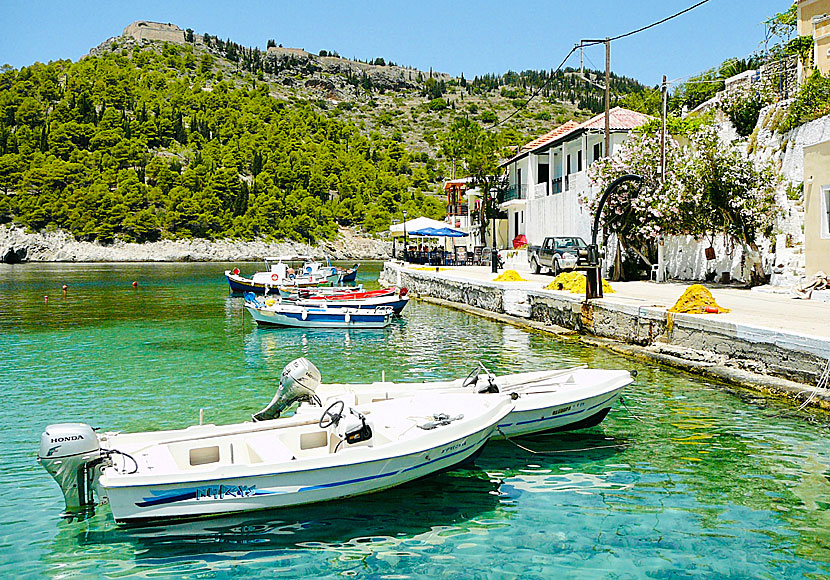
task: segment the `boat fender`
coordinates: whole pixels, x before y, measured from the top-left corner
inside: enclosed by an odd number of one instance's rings
[[[347,324],[350,323],[351,317],[350,313],[347,312],[345,315],[345,321]]]
[[[272,273],[271,279],[274,281],[278,281],[279,279],[279,274],[275,273],[273,275]]]
[[[232,272],[233,275],[238,275],[240,274],[240,270],[238,268],[234,268]]]
[[[406,296],[408,293],[408,288],[404,287],[402,287],[399,292],[399,296],[402,297]]]
[[[301,316],[302,320],[306,320],[308,316],[308,313],[306,309],[303,309],[301,313]]]

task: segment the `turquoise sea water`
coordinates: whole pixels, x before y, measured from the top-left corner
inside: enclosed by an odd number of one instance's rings
[[[0,266],[0,483],[0,578],[436,578],[825,578],[830,576],[830,455],[827,415],[812,412],[793,417],[795,409],[764,398],[583,346],[577,341],[534,334],[425,303],[411,303],[403,318],[384,331],[256,329],[237,298],[228,297],[221,264],[31,265]],[[320,505],[237,517],[135,529],[117,528],[106,507],[84,522],[61,519],[62,493],[35,460],[41,430],[49,423],[73,420],[120,431],[180,428],[197,422],[200,407],[209,422],[225,423],[243,420],[270,401],[283,366],[297,356],[307,356],[319,367],[326,382],[364,382],[381,379],[412,381],[462,376],[477,358],[499,373],[583,364],[609,368],[637,368],[641,374],[626,396],[628,409],[617,407],[600,426],[579,433],[524,439],[526,446],[559,454],[535,456],[504,442],[490,442],[475,465],[377,494]],[[360,270],[362,282],[376,281],[379,265],[366,264]]]

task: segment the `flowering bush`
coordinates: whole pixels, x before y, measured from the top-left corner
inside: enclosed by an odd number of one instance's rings
[[[735,127],[739,135],[743,137],[749,136],[756,126],[761,109],[773,101],[772,94],[768,88],[757,83],[752,85],[745,85],[725,93],[720,105]]]
[[[774,200],[774,173],[769,165],[759,168],[739,151],[722,144],[713,126],[705,126],[690,136],[690,144],[682,148],[671,137],[666,140],[666,173],[664,182],[660,180],[660,141],[658,136],[636,135],[618,148],[612,157],[599,160],[589,167],[590,180],[603,189],[616,178],[628,173],[640,175],[644,180],[638,191],[635,187],[620,188],[607,199],[601,219],[607,228],[617,233],[625,245],[638,249],[640,253],[653,255],[653,241],[661,234],[688,234],[699,237],[722,233],[743,244],[753,246],[760,235],[771,235],[778,209]],[[582,198],[592,212],[596,210],[598,198]]]

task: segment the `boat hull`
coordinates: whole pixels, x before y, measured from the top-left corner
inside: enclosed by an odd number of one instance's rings
[[[107,487],[101,486],[108,499],[116,523],[136,522],[175,518],[185,518],[279,508],[327,501],[376,492],[449,469],[472,460],[481,450],[493,431],[492,427],[483,431],[447,443],[438,448],[393,458],[387,458],[356,465],[344,465],[307,471],[285,471],[246,477],[213,479],[179,484]]]
[[[628,371],[618,370],[576,368],[557,371],[539,371],[496,377],[495,381],[501,393],[517,394],[513,409],[499,424],[495,437],[511,437],[550,432],[565,432],[593,427],[601,422],[633,379]],[[440,394],[447,393],[472,392],[472,388],[462,386],[462,381],[427,383],[388,383],[320,385],[316,390],[319,396],[328,397],[343,391],[355,394],[359,400],[371,400],[382,395],[388,397],[403,397],[425,392]],[[491,396],[488,392],[477,396]]]
[[[305,300],[301,299],[296,302],[299,305],[310,307],[319,306],[320,303],[325,303],[328,309],[339,308],[349,308],[365,310],[374,309],[381,306],[388,306],[393,309],[393,313],[397,315],[401,314],[409,301],[408,297],[401,298],[395,295],[387,297],[372,298],[353,300],[340,299],[330,300]]]
[[[387,313],[377,313],[373,310],[366,310],[335,308],[328,309],[310,308],[306,309],[298,308],[282,312],[274,310],[250,307],[246,303],[246,308],[258,325],[307,328],[383,328],[391,324],[392,314],[391,308]],[[305,309],[305,318],[302,314]]]

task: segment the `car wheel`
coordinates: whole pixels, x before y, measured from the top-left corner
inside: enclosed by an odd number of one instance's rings
[[[555,259],[553,265],[553,272],[554,276],[558,276],[562,271],[560,264],[558,259]]]
[[[533,261],[532,259],[531,267],[534,274],[540,274],[541,269],[537,261],[534,259]]]

